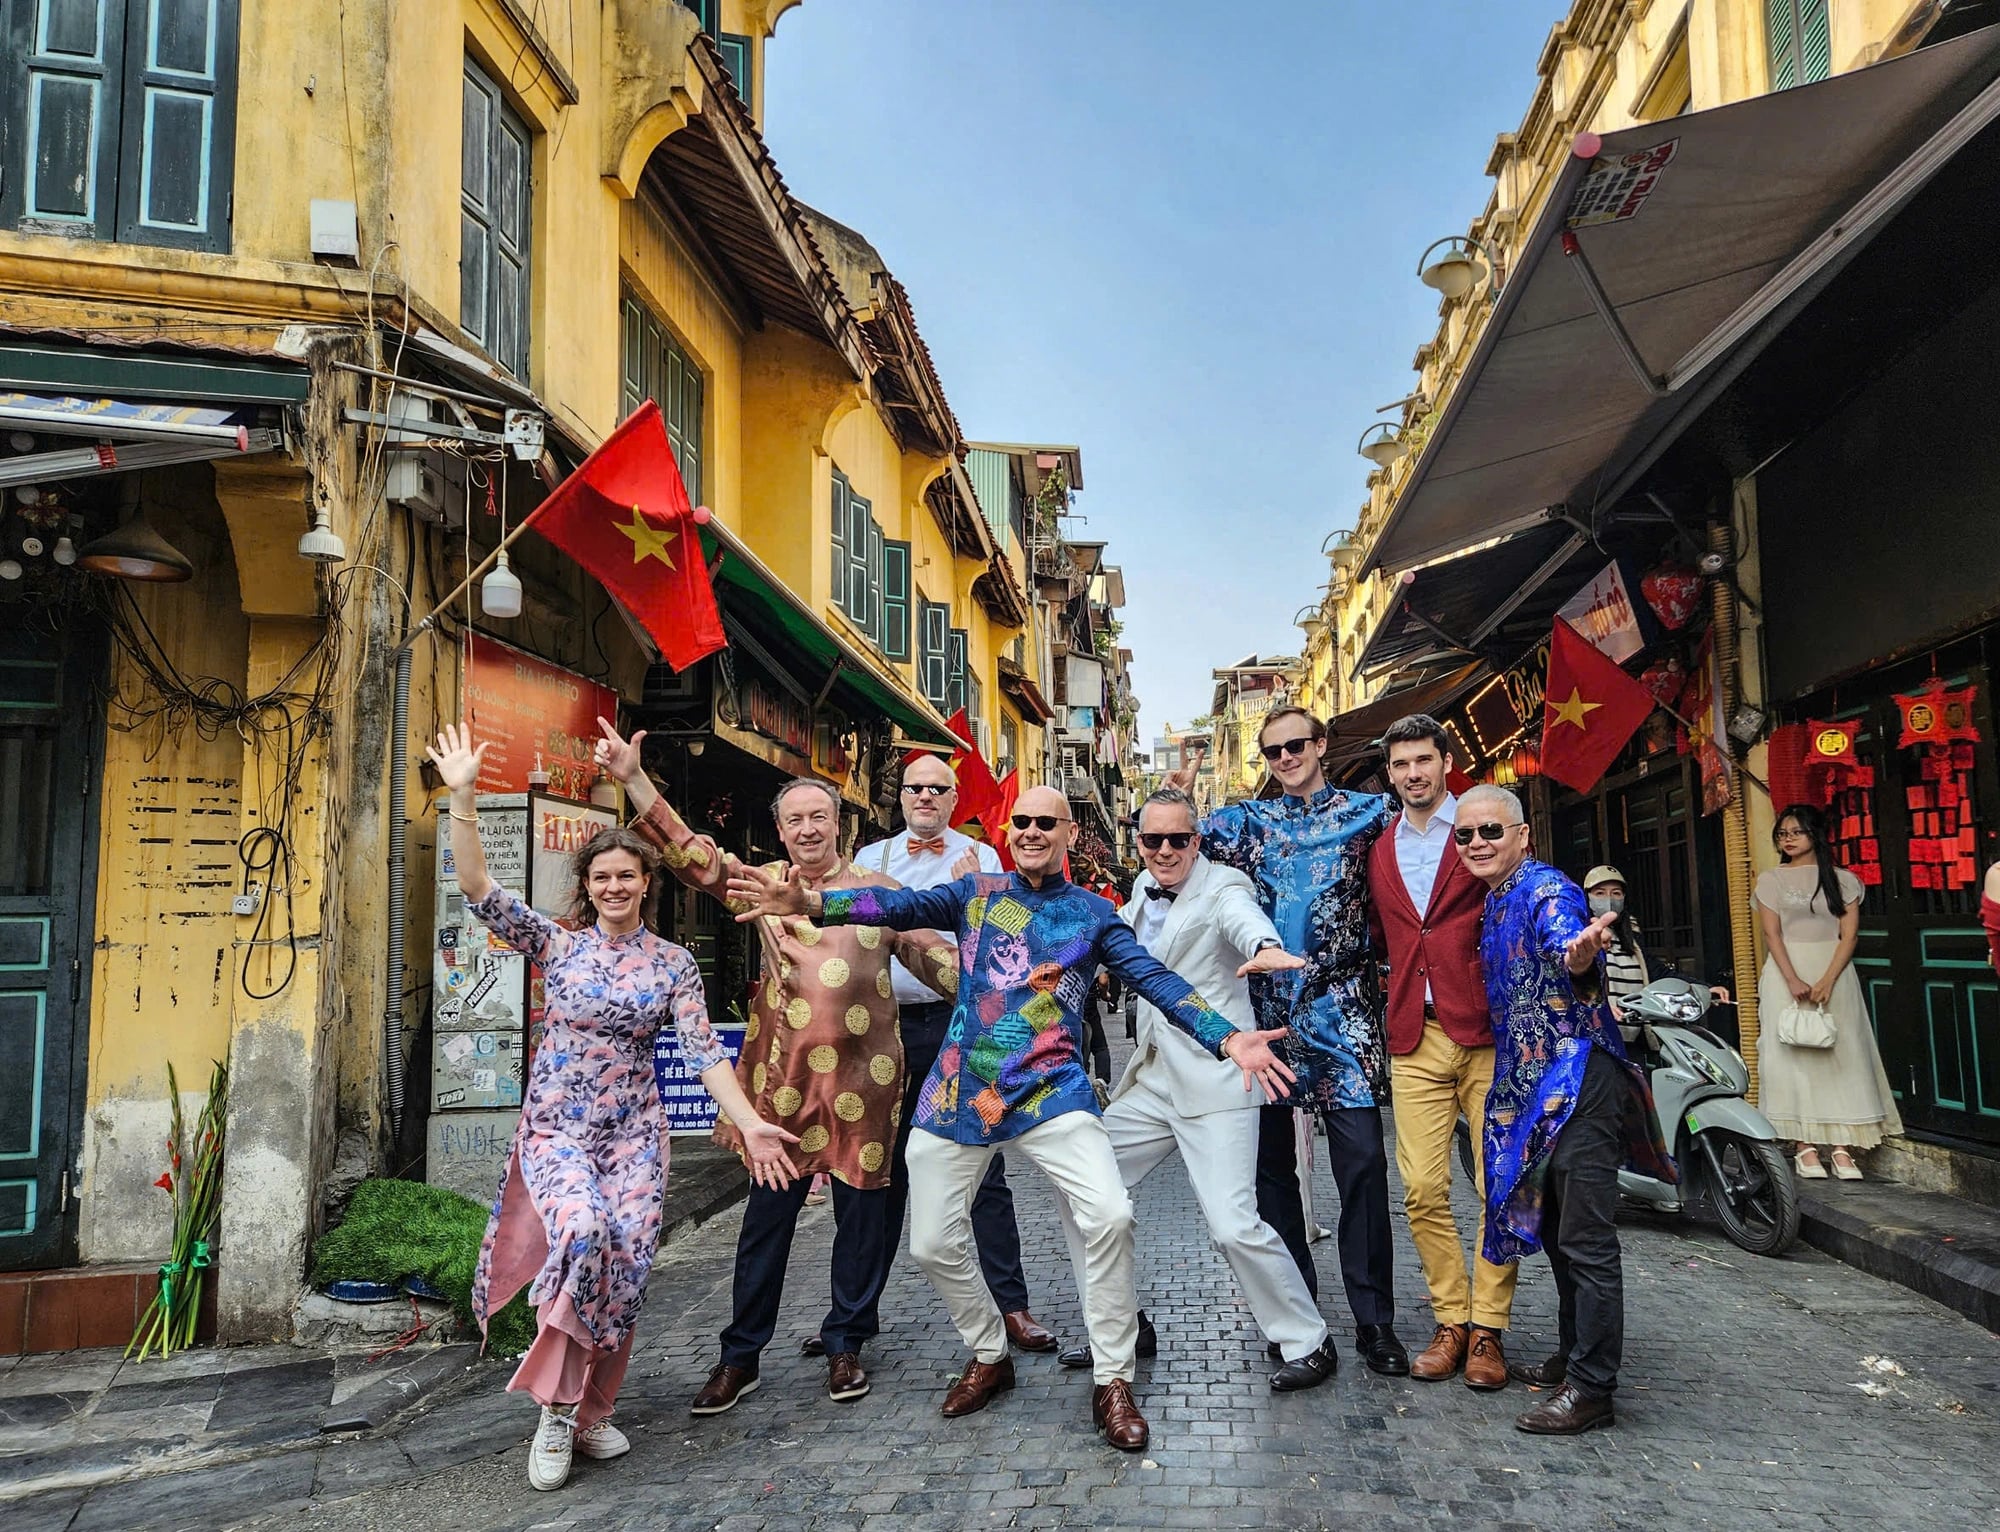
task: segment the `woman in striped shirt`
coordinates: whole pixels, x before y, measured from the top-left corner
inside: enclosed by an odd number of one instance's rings
[[[1598,865],[1587,874],[1584,885],[1592,915],[1616,914],[1612,930],[1614,944],[1606,949],[1607,993],[1615,1014],[1622,1023],[1625,1006],[1639,995],[1649,981],[1649,971],[1636,926],[1626,911],[1626,893],[1623,873],[1611,865]]]

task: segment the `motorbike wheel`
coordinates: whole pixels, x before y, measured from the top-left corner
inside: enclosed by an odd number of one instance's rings
[[[1747,1252],[1771,1257],[1781,1254],[1796,1237],[1800,1220],[1798,1195],[1789,1160],[1776,1143],[1745,1138],[1723,1129],[1712,1129],[1700,1135],[1696,1145],[1709,1199],[1728,1238]]]

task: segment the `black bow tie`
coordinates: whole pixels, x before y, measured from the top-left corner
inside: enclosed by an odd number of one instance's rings
[[[1179,890],[1168,888],[1155,884],[1147,887],[1146,892],[1147,897],[1171,902],[1177,897]]]

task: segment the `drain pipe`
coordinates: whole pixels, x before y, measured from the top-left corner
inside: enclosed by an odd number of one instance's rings
[[[397,647],[394,659],[391,746],[388,774],[389,839],[388,860],[388,928],[384,1022],[387,1078],[392,1135],[400,1139],[405,1106],[404,1009],[403,989],[407,914],[407,745],[414,634]]]
[[[1731,942],[1741,1050],[1749,1071],[1748,1099],[1754,1103],[1758,1098],[1760,1029],[1757,984],[1759,972],[1755,936],[1747,913],[1752,909],[1752,863],[1749,840],[1748,807],[1740,780],[1746,774],[1739,770],[1739,785],[1724,811],[1724,858],[1730,905]],[[1721,678],[1725,718],[1738,702],[1739,635],[1734,596],[1728,580],[1711,581],[1712,621],[1715,651]],[[1710,529],[1710,548],[1726,557],[1732,553],[1732,527],[1718,524]]]

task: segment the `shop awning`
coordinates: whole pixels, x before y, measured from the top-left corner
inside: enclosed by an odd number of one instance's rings
[[[825,688],[851,712],[888,718],[913,743],[947,749],[958,747],[943,718],[928,702],[912,693],[886,667],[832,629],[778,579],[732,532],[713,519],[703,533],[711,560],[719,547],[725,554],[714,583],[727,620],[734,613],[758,643],[778,643],[807,657],[816,673],[798,679]]]
[[[2000,29],[1991,28],[1824,81],[1604,136],[1595,158],[1567,160],[1474,350],[1361,570],[1410,568],[1541,520],[1558,507],[1582,516],[1616,501],[1701,404],[1705,388],[1735,375],[1953,153],[2000,113]]]
[[[1392,670],[1423,670],[1481,659],[1504,665],[1549,632],[1554,613],[1613,557],[1568,524],[1530,528],[1484,546],[1401,573],[1391,583],[1391,600],[1357,659],[1350,681]]]
[[[1437,713],[1474,685],[1488,670],[1482,663],[1470,663],[1434,680],[1384,696],[1360,707],[1339,713],[1332,721],[1323,765],[1328,779],[1336,782],[1356,780],[1381,767],[1379,740],[1383,731],[1395,720],[1414,713]]]
[[[17,335],[0,339],[0,391],[138,400],[192,401],[208,406],[277,406],[304,402],[308,395],[309,375],[303,366],[217,353],[145,348],[123,349]]]

